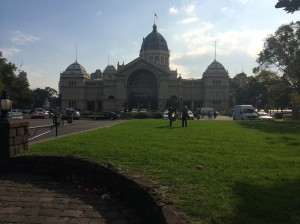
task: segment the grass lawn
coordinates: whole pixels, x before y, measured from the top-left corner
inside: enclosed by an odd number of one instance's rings
[[[80,155],[107,161],[131,172],[138,173],[160,184],[162,192],[176,204],[180,209],[186,213],[191,223],[258,224],[280,224],[293,224],[300,223],[300,122],[289,121],[285,122],[275,121],[268,122],[260,121],[240,121],[200,120],[188,121],[188,128],[182,128],[180,121],[175,121],[172,128],[168,127],[168,121],[159,119],[146,119],[144,120],[133,120],[106,128],[94,130],[36,144],[30,145],[28,153],[65,154]],[[203,169],[197,169],[197,165],[202,165]]]

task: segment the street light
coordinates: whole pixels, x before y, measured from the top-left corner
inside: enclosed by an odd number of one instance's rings
[[[182,108],[180,108],[182,111],[183,105],[182,103],[184,102],[182,102],[183,98],[182,94],[180,98],[181,99],[181,103],[180,107]]]
[[[1,118],[6,118],[9,110],[12,108],[12,102],[8,96],[7,95],[7,91],[3,91],[2,96],[0,98],[0,104],[1,114]]]

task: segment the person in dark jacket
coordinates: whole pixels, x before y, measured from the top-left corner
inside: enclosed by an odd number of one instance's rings
[[[174,114],[176,111],[176,109],[172,107],[169,107],[168,110],[168,114],[170,127],[172,127],[172,123],[174,118]]]
[[[182,111],[182,117],[181,115],[182,123],[182,127],[187,127],[187,122],[188,112],[188,108],[189,107],[185,106]]]

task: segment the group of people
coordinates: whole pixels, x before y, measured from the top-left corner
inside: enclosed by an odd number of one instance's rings
[[[182,127],[187,127],[187,119],[189,118],[189,114],[188,111],[189,111],[187,106],[184,106],[181,112],[181,115]],[[176,120],[176,109],[175,107],[172,107],[168,108],[168,114],[169,122],[170,127],[172,127],[172,122]],[[217,112],[214,110],[209,110],[208,109],[207,114],[208,119],[216,119],[217,115]],[[200,115],[198,115],[197,117],[198,121],[200,119]]]
[[[187,127],[188,111],[188,107],[186,106],[182,109],[181,114],[182,127]],[[169,122],[170,122],[169,124],[171,128],[172,126],[172,122],[176,120],[176,108],[172,107],[170,107],[169,109],[168,107],[168,112]]]

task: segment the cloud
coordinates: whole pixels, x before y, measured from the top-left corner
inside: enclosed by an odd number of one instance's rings
[[[3,57],[8,58],[12,57],[20,53],[21,51],[21,49],[17,48],[1,48],[0,51],[2,51],[3,55]]]
[[[169,8],[169,13],[172,14],[177,14],[178,13],[178,9],[177,8],[173,6],[174,7]]]
[[[261,30],[263,31],[246,29],[238,30],[230,30],[225,32],[215,33],[213,31],[213,24],[209,22],[206,22],[201,24],[198,28],[188,30],[188,31],[175,35],[175,40],[180,41],[184,46],[186,50],[185,55],[203,55],[209,53],[213,53],[214,49],[214,43],[216,40],[218,47],[218,55],[222,55],[226,56],[235,51],[239,51],[243,52],[252,57],[256,57],[261,50],[263,46],[263,41],[266,36],[270,33],[268,30]]]
[[[223,7],[222,9],[221,7],[221,11],[227,11],[229,9],[227,7]]]
[[[229,55],[232,51],[236,51],[236,50],[244,52],[248,55],[252,57],[256,57],[257,55],[261,50],[263,46],[263,42],[264,38],[268,35],[269,31],[266,30],[262,31],[252,30],[248,29],[245,29],[241,30],[231,30],[227,32],[219,33],[215,37],[218,43],[219,42],[220,43],[220,47],[224,49],[223,55]]]
[[[41,39],[32,35],[19,31],[15,31],[13,34],[13,36],[9,39],[14,43],[20,45],[24,45],[24,44],[33,42],[38,41]]]
[[[96,15],[98,16],[102,15],[102,11],[100,10],[99,10]]]
[[[198,17],[189,17],[191,18],[187,18],[182,20],[177,23],[182,24],[184,25],[194,23],[198,21]]]
[[[183,9],[185,13],[189,14],[193,14],[195,9],[195,5],[193,4],[189,4],[191,5],[184,6]]]
[[[248,0],[239,0],[237,1],[244,5],[246,5],[248,2]]]

